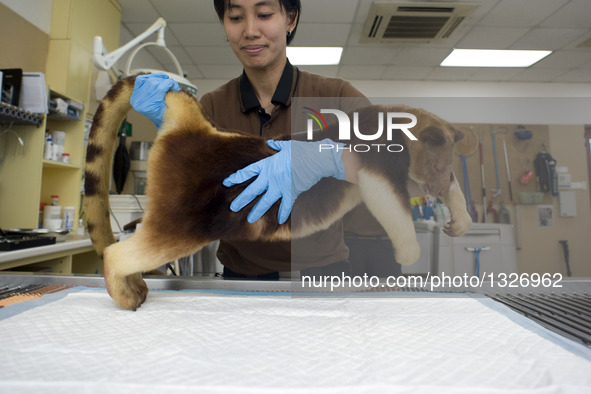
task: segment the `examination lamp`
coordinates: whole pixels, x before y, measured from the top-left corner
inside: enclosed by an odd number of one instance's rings
[[[128,51],[132,50],[123,71],[123,76],[127,76],[142,73],[165,73],[171,78],[178,82],[181,87],[186,89],[195,96],[197,92],[197,87],[184,77],[182,69],[178,61],[174,55],[166,46],[164,38],[164,30],[166,26],[166,21],[162,18],[158,18],[157,21],[141,34],[113,52],[109,53],[105,47],[101,36],[95,36],[94,41],[92,61],[97,69],[107,71],[112,68],[117,61]],[[130,70],[132,62],[138,51],[148,46],[157,46],[163,49],[169,56],[172,60],[178,73],[173,73],[165,71],[149,69],[136,69]],[[136,47],[135,46],[152,34],[158,32],[157,41],[144,43]]]

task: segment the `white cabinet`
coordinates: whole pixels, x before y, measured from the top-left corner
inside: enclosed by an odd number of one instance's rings
[[[415,222],[415,229],[421,252],[419,260],[410,266],[402,266],[402,274],[424,274],[453,276],[476,275],[476,254],[472,249],[484,249],[479,253],[480,276],[492,273],[518,273],[517,258],[512,225],[508,224],[484,223],[473,223],[468,233],[460,237],[450,237],[443,233],[441,224],[433,222],[420,222]]]
[[[434,274],[437,265],[438,257],[438,244],[440,229],[439,225],[437,223],[429,221],[414,221],[416,235],[420,248],[420,257],[416,262],[408,266],[402,266],[401,269],[403,274],[425,274],[429,273]]]
[[[482,250],[479,255],[480,267],[480,276],[491,273],[518,273],[517,258],[512,225],[508,224],[486,223],[473,223],[468,233],[460,237],[449,237],[440,231],[439,242],[438,261],[437,272],[449,275],[459,276],[464,274],[475,275],[475,266],[476,258],[475,251],[469,250],[479,248],[488,250]]]

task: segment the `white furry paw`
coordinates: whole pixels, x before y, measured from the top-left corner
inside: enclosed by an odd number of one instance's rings
[[[458,213],[452,214],[452,220],[444,226],[443,231],[447,235],[453,237],[461,236],[465,234],[469,230],[472,220],[470,216],[466,210],[462,210]]]
[[[414,263],[419,259],[420,255],[420,247],[416,239],[409,242],[404,243],[402,247],[398,247],[395,251],[395,258],[398,263],[402,265],[410,265]]]

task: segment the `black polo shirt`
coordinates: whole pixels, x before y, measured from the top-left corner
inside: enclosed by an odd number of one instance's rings
[[[288,62],[271,101],[276,106],[273,112],[261,119],[259,102],[252,86],[245,73],[203,96],[200,101],[204,112],[217,128],[223,130],[237,130],[267,139],[279,137],[290,133],[291,125],[291,97],[365,97],[350,83],[341,79],[321,76],[298,70]],[[338,222],[329,230],[319,232],[310,237],[297,241],[297,247],[292,248],[292,242],[232,241],[222,240],[217,254],[220,261],[233,272],[248,275],[256,275],[279,271],[289,271],[312,267],[323,266],[348,259],[348,250],[344,243],[342,223]]]
[[[240,78],[240,92],[242,112],[257,111],[260,121],[260,135],[263,136],[263,126],[271,119],[272,115],[265,112],[264,108],[262,108],[252,85],[244,70]],[[292,85],[294,78],[294,68],[288,60],[271,101],[274,106],[281,105],[285,107],[289,106],[292,89]],[[295,78],[297,79],[298,71],[296,67],[295,72]]]

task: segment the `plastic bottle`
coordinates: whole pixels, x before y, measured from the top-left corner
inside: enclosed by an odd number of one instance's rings
[[[45,144],[44,150],[44,154],[43,158],[46,160],[53,160],[54,151],[53,142],[52,138],[50,134],[47,134]]]
[[[38,228],[43,228],[43,223],[44,209],[47,204],[45,202],[41,202],[40,205],[39,215],[38,224]]]
[[[73,230],[74,226],[75,207],[71,206],[67,206],[63,208],[64,224],[64,228],[66,229]]]
[[[61,153],[59,153],[59,147],[57,144],[53,143],[52,148],[53,146],[53,152],[51,161],[52,160],[57,161],[61,161]]]
[[[83,219],[79,219],[79,223],[77,229],[76,234],[80,236],[84,236],[85,235],[85,231],[83,223]]]

